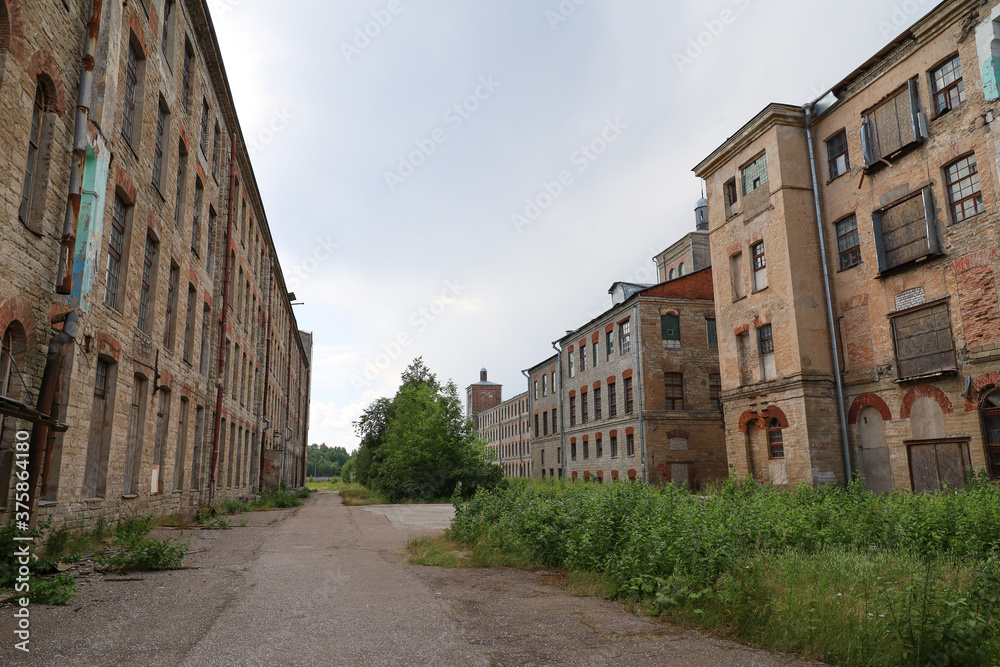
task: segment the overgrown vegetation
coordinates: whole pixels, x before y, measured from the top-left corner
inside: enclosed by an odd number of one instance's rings
[[[17,530],[13,521],[4,526],[0,526],[0,548],[4,556],[0,559],[0,591],[9,591],[0,600],[7,601],[25,596],[25,591],[14,592],[18,581],[20,564],[14,554],[29,543],[15,540],[16,536],[31,536],[35,543],[43,546],[33,555],[28,565],[29,571],[28,577],[29,597],[33,603],[63,605],[73,602],[77,588],[74,576],[59,572],[59,564],[76,562],[80,557],[75,551],[77,544],[73,544],[74,553],[63,553],[72,537],[69,531],[49,531],[51,519],[34,527],[27,533]]]
[[[882,667],[905,665],[998,665],[1000,657],[1000,486],[980,478],[954,493],[873,495],[858,482],[845,489],[832,487],[786,491],[734,478],[701,498],[669,485],[661,490],[626,482],[607,484],[517,483],[477,493],[470,503],[459,504],[449,537],[487,555],[472,558],[510,565],[560,568],[592,578],[623,599],[636,601],[669,620],[697,624],[760,646],[790,651],[837,664]]]
[[[372,403],[354,425],[362,445],[342,473],[350,480],[379,492],[390,502],[450,497],[460,488],[462,497],[470,497],[478,488],[494,488],[503,481],[502,470],[492,462],[471,421],[467,419],[454,382],[444,384],[417,358],[403,373],[401,386],[393,399],[381,398]]]
[[[122,520],[115,529],[110,553],[96,553],[94,557],[95,562],[102,567],[122,573],[140,570],[168,570],[179,569],[188,550],[187,543],[181,543],[173,538],[163,539],[149,538],[148,534],[152,528],[153,516],[141,515]]]

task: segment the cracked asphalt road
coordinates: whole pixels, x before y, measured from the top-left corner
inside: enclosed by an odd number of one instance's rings
[[[316,494],[299,510],[238,515],[229,531],[160,531],[156,534],[192,540],[186,570],[118,576],[91,574],[82,578],[76,602],[66,607],[33,606],[30,655],[13,649],[12,607],[5,605],[0,623],[0,665],[121,665],[250,666],[301,665],[386,666],[410,665],[506,667],[516,665],[682,665],[686,667],[803,665],[789,658],[711,638],[630,614],[618,603],[597,598],[572,596],[553,583],[553,575],[506,570],[424,568],[407,564],[402,552],[411,536],[439,532],[450,520],[451,506],[345,507],[335,493]]]

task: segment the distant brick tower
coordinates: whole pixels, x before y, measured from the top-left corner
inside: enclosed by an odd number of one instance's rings
[[[480,370],[480,381],[467,387],[467,417],[472,418],[484,411],[494,407],[502,402],[502,385],[488,381],[486,367]]]

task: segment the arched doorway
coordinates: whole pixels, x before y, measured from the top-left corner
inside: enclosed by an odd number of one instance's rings
[[[983,398],[980,409],[985,441],[987,466],[990,476],[994,479],[1000,479],[1000,389],[994,389]]]
[[[889,451],[885,443],[885,434],[884,421],[881,413],[876,407],[867,406],[859,413],[857,421],[861,444],[861,453],[860,457],[861,471],[868,489],[878,493],[889,493],[892,489],[892,478]]]

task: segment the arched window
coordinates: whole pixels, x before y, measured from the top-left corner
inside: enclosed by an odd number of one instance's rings
[[[772,418],[769,423],[768,428],[768,433],[769,455],[771,459],[783,459],[785,455],[784,452],[782,428],[780,422],[777,418]]]
[[[987,462],[987,467],[993,479],[1000,479],[1000,389],[995,389],[984,397],[981,406],[981,416],[985,439]]]
[[[679,277],[683,277],[686,273],[686,269],[685,265],[682,261],[679,265],[678,270],[678,275]]]
[[[676,278],[676,270],[672,268],[670,268],[668,276],[669,280],[672,280]]]
[[[38,84],[33,104],[29,134],[27,155],[20,207],[18,217],[21,222],[34,231],[38,231],[32,224],[32,208],[34,204],[38,207],[35,201],[41,184],[39,169],[40,164],[39,155],[41,147],[41,139],[46,108],[46,95],[42,85]]]

